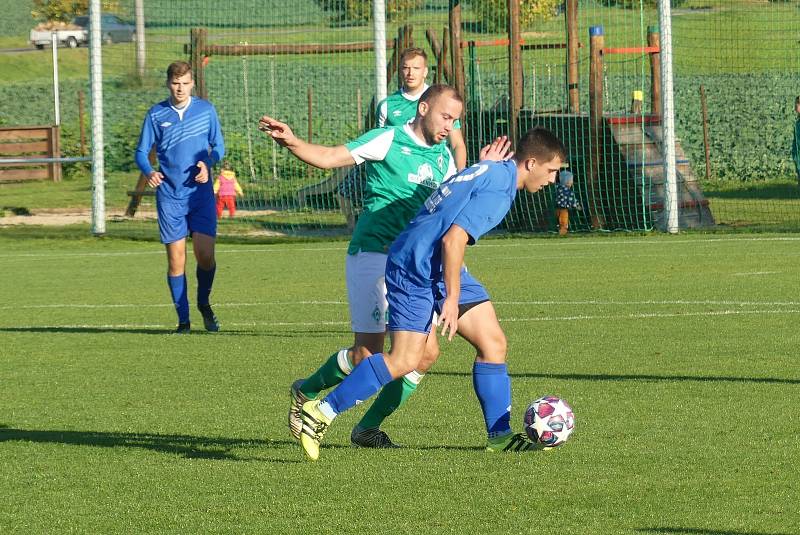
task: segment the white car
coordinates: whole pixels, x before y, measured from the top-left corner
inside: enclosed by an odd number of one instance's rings
[[[88,30],[77,25],[67,24],[48,23],[50,24],[41,24],[30,31],[30,41],[37,49],[41,49],[52,43],[52,34],[56,34],[59,45],[71,48],[75,48],[79,46],[88,44]]]

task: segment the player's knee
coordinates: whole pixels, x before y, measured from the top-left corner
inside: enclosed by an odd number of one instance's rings
[[[478,360],[483,361],[500,363],[505,362],[507,353],[507,339],[501,330],[499,332],[483,339],[478,348]]]
[[[184,273],[185,267],[185,256],[180,254],[170,254],[168,257],[168,268],[170,276],[176,276]]]
[[[387,366],[392,376],[396,378],[403,376],[418,368],[420,361],[419,357],[414,358],[410,355],[390,355],[390,357],[387,361]]]
[[[196,259],[199,266],[204,270],[209,270],[215,267],[215,258],[213,250],[209,251],[197,251],[196,255]]]
[[[350,356],[353,366],[357,366],[361,362],[375,353],[380,351],[372,351],[369,347],[362,345],[353,346],[350,351]]]

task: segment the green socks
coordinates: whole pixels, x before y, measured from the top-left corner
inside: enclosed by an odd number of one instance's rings
[[[379,428],[383,421],[405,402],[416,389],[424,374],[413,371],[405,376],[394,380],[384,386],[371,406],[357,426],[367,429]],[[300,392],[309,399],[316,399],[322,391],[338,385],[351,372],[353,367],[348,356],[348,349],[342,349],[332,354],[325,363],[304,381],[300,388]]]
[[[352,369],[352,365],[347,357],[348,349],[343,349],[332,354],[323,365],[304,381],[300,389],[301,393],[310,399],[316,399],[321,391],[337,385],[349,374]],[[341,369],[343,364],[346,368],[346,370]]]
[[[406,377],[401,377],[392,381],[384,386],[371,406],[364,416],[358,424],[359,427],[367,429],[374,428],[379,428],[382,422],[406,401],[417,388],[418,382],[413,382]]]

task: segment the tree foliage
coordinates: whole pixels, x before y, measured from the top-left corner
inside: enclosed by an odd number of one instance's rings
[[[503,31],[507,29],[508,19],[508,0],[472,0],[471,5],[485,31],[492,32]],[[520,28],[530,27],[536,20],[548,20],[559,14],[563,0],[520,0]]]
[[[372,19],[372,2],[365,0],[317,0],[317,2],[328,15],[331,21],[337,23],[363,23]],[[410,14],[412,12],[424,7],[425,0],[387,0],[386,5],[386,18],[390,20]]]
[[[33,18],[40,21],[59,21],[68,22],[72,20],[75,16],[88,14],[89,6],[89,0],[33,0],[33,10],[30,12]],[[112,12],[119,11],[119,0],[101,0],[101,6],[102,10]]]
[[[658,3],[658,0],[603,0],[604,5],[621,7],[627,9],[638,9],[641,7],[656,7]],[[684,4],[685,4],[686,0],[670,0],[671,7],[679,7]]]

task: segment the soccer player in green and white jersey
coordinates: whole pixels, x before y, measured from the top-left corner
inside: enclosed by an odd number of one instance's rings
[[[301,429],[300,412],[303,403],[318,396],[320,392],[341,382],[358,363],[371,355],[382,351],[384,346],[387,307],[385,293],[384,274],[388,247],[411,219],[427,197],[445,179],[456,172],[451,152],[444,143],[463,107],[463,100],[454,88],[444,85],[433,85],[421,96],[415,120],[404,125],[374,129],[347,144],[331,147],[311,144],[297,138],[286,124],[264,115],[258,126],[302,161],[321,168],[333,168],[366,162],[367,183],[363,210],[350,243],[346,260],[346,281],[354,342],[351,347],[334,352],[321,367],[306,379],[294,381],[290,389],[289,427],[293,436],[299,439]],[[406,400],[416,388],[423,375],[438,356],[438,343],[435,336],[430,336],[424,359],[418,368],[386,386],[351,434],[352,443],[365,447],[395,447],[390,438],[379,427],[382,421]],[[491,146],[499,155],[502,148],[496,143]],[[487,156],[488,145],[481,155]]]
[[[425,81],[428,73],[427,60],[427,55],[422,48],[408,48],[401,53],[400,62],[400,67],[404,85],[397,91],[380,102],[376,109],[376,127],[402,125],[414,119],[416,115],[418,101],[420,97],[429,87]],[[462,133],[460,120],[455,120],[453,129],[448,136],[448,143],[454,156],[456,166],[459,171],[466,167],[467,155],[466,147]]]
[[[420,48],[407,48],[400,55],[400,71],[402,75],[402,88],[381,101],[376,108],[375,127],[394,126],[401,126],[415,119],[419,98],[429,87],[426,81],[428,70],[426,52]],[[337,189],[340,205],[348,220],[348,227],[352,228],[355,219],[353,206],[362,206],[361,198],[364,192],[366,178],[360,165],[349,170]],[[458,172],[466,167],[467,159],[467,151],[461,128],[461,120],[456,120],[447,140],[455,160],[455,164]]]

